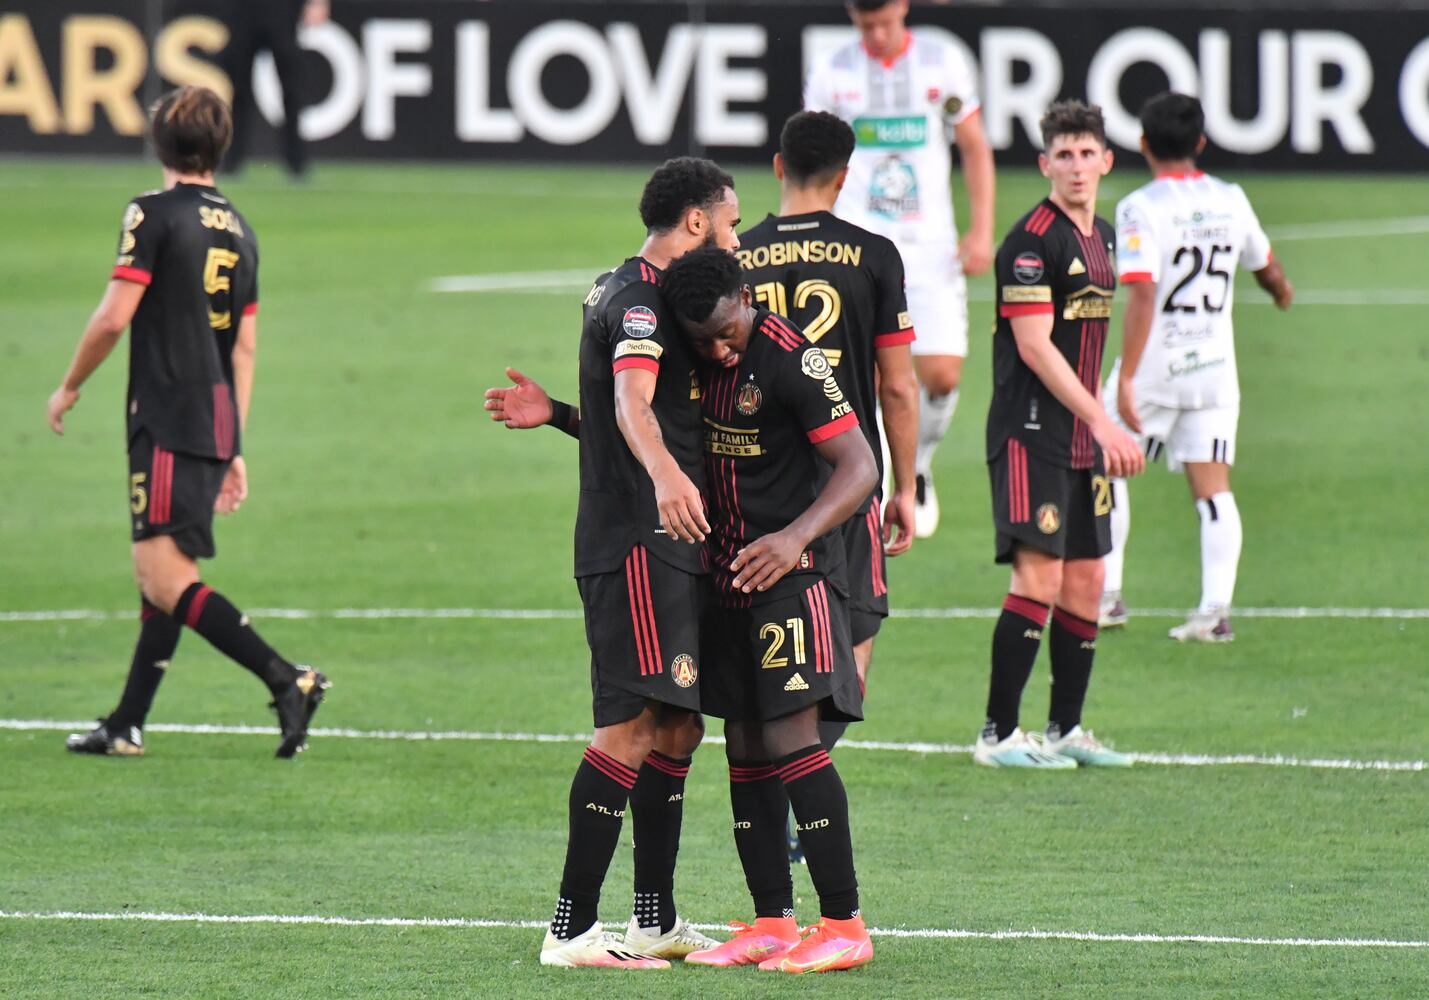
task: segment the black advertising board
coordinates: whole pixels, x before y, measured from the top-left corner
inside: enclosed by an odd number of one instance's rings
[[[343,0],[329,24],[305,31],[311,103],[302,126],[322,157],[644,161],[693,150],[732,161],[762,160],[769,153],[783,118],[799,106],[803,69],[814,54],[851,37],[839,5],[634,3],[564,4],[453,0]],[[951,34],[979,68],[984,121],[1001,163],[1031,159],[1038,113],[1055,96],[1079,96],[1104,105],[1112,139],[1125,149],[1136,145],[1135,110],[1144,97],[1167,86],[1198,91],[1206,107],[1210,166],[1412,170],[1429,167],[1429,10],[1079,8],[915,7],[914,28]],[[38,0],[7,5],[0,17],[0,152],[137,152],[145,102],[175,81],[225,85],[213,62],[228,33],[206,0]],[[255,83],[266,116],[281,115],[272,65],[258,67]]]

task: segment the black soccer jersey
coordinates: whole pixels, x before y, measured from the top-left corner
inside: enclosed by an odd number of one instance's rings
[[[805,337],[824,351],[853,407],[882,473],[883,455],[875,413],[877,401],[875,381],[876,349],[913,342],[915,334],[907,306],[903,262],[892,241],[822,211],[794,216],[770,216],[742,235],[737,258],[748,273],[752,290],[759,303],[802,328]],[[872,500],[872,496],[858,511],[863,514]]]
[[[1052,340],[1088,391],[1096,396],[1116,281],[1113,259],[1114,230],[1108,222],[1097,216],[1092,235],[1086,235],[1047,198],[1015,223],[999,249],[996,261],[998,317],[994,339],[994,387],[987,428],[987,459],[994,460],[1011,436],[1045,460],[1073,469],[1092,468],[1100,451],[1088,426],[1054,397],[1020,357],[1010,324],[1014,317],[1047,314],[1054,316]]]
[[[147,286],[131,324],[130,363],[126,413],[130,441],[143,428],[166,450],[225,460],[239,453],[239,425],[233,384],[232,353],[241,317],[257,311],[258,246],[253,232],[235,207],[213,187],[181,183],[169,190],[142,195],[128,205],[123,220],[113,277]]]
[[[699,392],[694,363],[659,292],[660,271],[637,256],[597,279],[584,301],[584,318],[580,343],[580,489],[575,538],[575,576],[580,577],[617,571],[634,545],[643,543],[651,554],[690,573],[705,573],[701,546],[680,541],[663,530],[651,478],[629,448],[616,422],[614,376],[625,368],[642,368],[658,375],[651,407],[660,425],[665,446],[687,476],[703,491],[704,477]]]
[[[730,565],[744,545],[788,526],[817,499],[825,467],[813,445],[857,427],[859,422],[824,353],[784,319],[761,308],[756,314],[752,336],[739,364],[732,368],[705,367],[701,372],[708,501],[713,510],[713,533],[708,544],[716,584],[724,604],[737,607],[774,599],[808,584],[796,582],[799,575],[841,573],[844,549],[839,528],[811,543],[792,572],[763,594],[746,595],[733,589]]]

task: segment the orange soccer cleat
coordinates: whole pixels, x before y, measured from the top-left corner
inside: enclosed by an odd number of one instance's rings
[[[761,962],[759,968],[764,971],[778,971],[797,974],[847,970],[870,962],[873,957],[873,945],[861,917],[856,916],[847,920],[821,919],[818,924],[806,929],[805,936],[796,946],[784,954]]]
[[[691,964],[719,967],[728,967],[760,963],[766,960],[777,960],[800,943],[798,924],[793,917],[781,918],[758,917],[752,926],[736,920],[728,925],[736,932],[731,939],[712,948],[687,954],[684,961]]]

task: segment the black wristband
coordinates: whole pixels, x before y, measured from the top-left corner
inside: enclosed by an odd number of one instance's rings
[[[554,398],[550,399],[552,414],[547,423],[564,431],[569,428],[574,410],[570,405]]]

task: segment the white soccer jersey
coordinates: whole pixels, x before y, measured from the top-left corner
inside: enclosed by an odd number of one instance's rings
[[[1150,335],[1133,381],[1138,401],[1186,410],[1237,404],[1239,394],[1231,315],[1236,267],[1257,271],[1271,262],[1270,242],[1241,187],[1199,172],[1161,176],[1121,200],[1117,210],[1118,273],[1121,283],[1154,282],[1157,287],[1155,312]]]
[[[804,99],[806,109],[833,112],[853,127],[858,142],[834,214],[901,244],[956,242],[950,186],[952,129],[980,109],[973,74],[965,59],[941,38],[914,30],[902,55],[887,61],[872,58],[858,40],[841,47],[815,65],[807,80]]]

